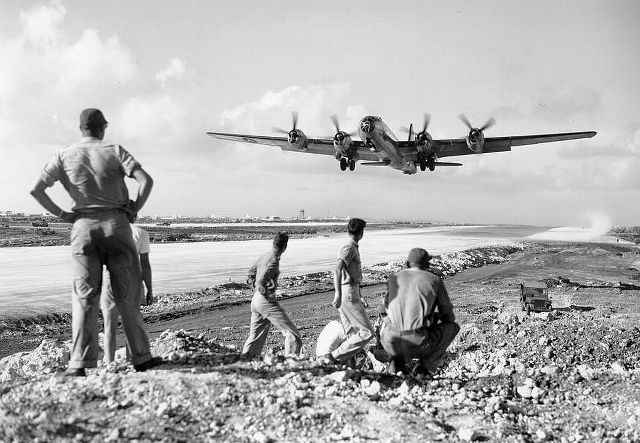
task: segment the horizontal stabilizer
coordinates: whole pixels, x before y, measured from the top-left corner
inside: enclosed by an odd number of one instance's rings
[[[435,162],[435,165],[438,166],[462,166],[462,164],[461,163],[451,162]]]
[[[388,166],[390,162],[386,161],[380,161],[376,162],[363,162],[359,163],[362,165],[371,166]]]

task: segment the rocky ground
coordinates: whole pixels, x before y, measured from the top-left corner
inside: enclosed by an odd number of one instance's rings
[[[621,291],[612,284],[621,281],[634,282],[639,276],[627,265],[638,258],[634,249],[601,245],[536,245],[514,254],[508,262],[468,270],[446,279],[462,329],[434,377],[402,376],[381,372],[377,361],[361,370],[321,364],[307,357],[297,360],[280,358],[281,338],[273,332],[263,361],[242,361],[236,353],[247,326],[230,324],[231,312],[207,313],[208,327],[166,331],[154,339],[154,352],[164,358],[165,364],[147,373],[134,373],[124,362],[90,371],[86,379],[62,380],[51,373],[65,366],[65,345],[55,340],[44,341],[34,352],[10,356],[1,363],[5,375],[9,366],[16,370],[0,387],[0,441],[44,441],[67,440],[90,441],[156,440],[171,441],[473,441],[640,441],[640,340],[638,291]],[[523,280],[547,283],[555,310],[527,315],[519,308],[517,286]],[[292,303],[305,297],[285,301],[293,319],[299,319],[306,342],[311,342],[323,324],[336,315],[329,309],[308,307],[310,295],[306,306]],[[372,306],[380,291],[371,291],[364,297]],[[329,301],[320,297],[315,303],[325,306]],[[228,310],[246,310],[246,304]],[[304,347],[308,356],[313,347]]]

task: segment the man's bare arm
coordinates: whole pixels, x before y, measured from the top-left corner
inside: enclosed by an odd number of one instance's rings
[[[52,214],[71,224],[75,220],[75,216],[73,213],[62,210],[48,195],[46,192],[48,186],[42,179],[38,179],[30,193],[42,207]]]
[[[148,253],[141,253],[140,256],[140,260],[142,272],[142,279],[146,287],[146,296],[147,304],[151,304],[152,299],[153,295],[152,284],[152,273]]]
[[[132,177],[139,185],[134,211],[139,212],[147,201],[152,189],[154,183],[152,177],[142,168],[140,167],[135,169],[132,173]]]
[[[342,259],[338,259],[335,271],[334,278],[334,285],[335,293],[334,298],[332,304],[335,308],[339,308],[341,306],[342,292],[342,272],[345,265]]]

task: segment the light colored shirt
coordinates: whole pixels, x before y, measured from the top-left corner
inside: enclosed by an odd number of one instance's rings
[[[137,254],[148,254],[150,249],[150,243],[149,234],[145,230],[138,226],[132,224],[131,226],[133,238],[135,243]]]
[[[125,176],[131,177],[133,171],[141,165],[120,145],[106,143],[101,140],[90,137],[85,137],[79,142],[57,152],[54,156],[45,166],[40,179],[50,187],[59,180],[74,201],[73,211],[86,209],[105,208],[109,209],[125,207],[129,199],[127,187],[124,181]]]
[[[279,275],[279,262],[280,258],[273,250],[263,255],[262,255],[250,269],[248,275],[249,280],[255,281],[255,287],[261,294],[267,296],[275,294],[277,287],[277,282]]]
[[[436,306],[440,314],[450,321],[454,321],[453,307],[443,282],[441,278],[425,270],[410,268],[399,272],[391,276],[388,281],[388,294],[385,300],[385,305],[388,319],[393,327],[405,331],[419,329],[428,326]]]
[[[342,284],[357,285],[361,283],[362,277],[361,260],[358,245],[355,241],[350,240],[350,242],[344,245],[338,250],[338,254],[337,256],[338,260],[342,260],[345,265],[342,270]]]

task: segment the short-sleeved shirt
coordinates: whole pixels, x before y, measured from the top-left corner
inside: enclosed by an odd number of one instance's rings
[[[110,209],[123,207],[127,204],[129,199],[127,187],[124,181],[125,176],[131,177],[133,171],[141,165],[121,145],[105,143],[101,140],[90,137],[85,137],[79,142],[57,152],[54,156],[45,166],[40,179],[50,187],[59,180],[71,197],[74,203],[72,210],[77,211],[89,209],[102,208]]]
[[[342,260],[345,266],[343,267],[342,274],[342,284],[357,285],[361,283],[362,277],[361,260],[358,245],[355,241],[352,240],[340,248],[337,256],[338,260]]]
[[[267,296],[275,294],[277,287],[277,283],[280,271],[279,270],[279,264],[280,258],[274,251],[270,251],[259,258],[254,265],[250,268],[248,276],[250,280],[254,280],[256,288],[261,294]]]
[[[136,249],[138,254],[148,254],[150,249],[150,243],[149,234],[145,230],[138,226],[132,224],[131,226],[133,238],[135,243]]]
[[[429,326],[428,322],[433,313],[436,305],[440,314],[447,316],[453,321],[453,307],[443,282],[441,278],[425,270],[410,268],[399,272],[389,278],[388,285],[388,294],[385,302],[388,319],[393,327],[405,331],[418,329]]]

